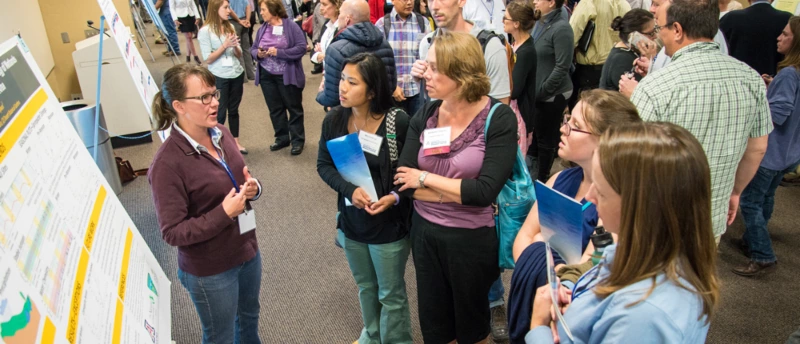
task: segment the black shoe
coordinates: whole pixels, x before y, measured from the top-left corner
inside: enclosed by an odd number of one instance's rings
[[[187,55],[186,58],[186,63],[190,63],[191,61],[191,57]]]
[[[758,274],[771,272],[777,265],[777,261],[768,263],[761,263],[750,261],[747,265],[739,267],[732,269],[733,273],[741,276],[750,277],[758,275]]]
[[[311,74],[315,74],[313,75],[319,74],[323,72],[323,69],[321,65],[319,64],[314,64],[314,67],[312,71],[311,70]]]
[[[301,154],[304,148],[304,145],[302,144],[298,145],[296,145],[292,147],[291,151],[291,155],[295,155],[293,156],[299,155]]]
[[[198,65],[202,65],[202,63],[198,56],[194,56],[195,63],[196,62]]]
[[[495,343],[504,343],[508,341],[509,337],[509,333],[508,329],[506,309],[504,305],[493,307],[490,309],[491,315],[491,330],[492,338]]]
[[[277,151],[284,148],[288,147],[291,144],[288,142],[276,142],[269,146],[271,152],[272,151]]]

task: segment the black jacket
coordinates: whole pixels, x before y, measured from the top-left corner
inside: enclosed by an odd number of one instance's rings
[[[720,30],[728,43],[729,55],[747,64],[761,74],[776,75],[777,65],[783,57],[777,50],[776,42],[792,14],[775,9],[768,3],[760,3],[741,10],[731,11],[720,20]]]
[[[526,133],[533,132],[533,121],[535,108],[536,92],[536,73],[537,59],[535,47],[532,36],[520,46],[516,52],[516,62],[512,73],[513,87],[510,98],[517,101],[518,108],[526,126]]]
[[[408,232],[408,220],[411,209],[411,199],[402,199],[399,205],[391,207],[382,213],[375,216],[369,215],[366,211],[345,205],[344,198],[350,199],[357,186],[345,180],[340,174],[336,168],[327,147],[326,141],[349,134],[347,124],[349,118],[352,114],[352,110],[337,106],[332,109],[325,117],[323,121],[317,161],[317,170],[322,180],[338,193],[337,208],[340,214],[337,220],[337,228],[341,229],[349,239],[368,244],[382,244],[396,241],[405,237]],[[391,163],[388,142],[386,138],[386,124],[384,119],[375,134],[384,137],[378,157],[380,161],[380,173],[371,175],[379,198],[388,195],[391,191],[399,189],[393,183],[396,172],[397,162]],[[398,155],[403,151],[407,131],[409,124],[409,117],[404,111],[400,110],[396,112],[395,123],[395,130]]]

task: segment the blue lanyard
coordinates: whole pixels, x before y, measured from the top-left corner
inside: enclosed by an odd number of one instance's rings
[[[215,146],[214,147],[218,154],[220,158],[218,161],[219,161],[226,171],[237,193],[241,192],[240,191],[239,187],[229,167],[224,160],[223,156],[220,150]]]
[[[490,17],[489,20],[490,24],[493,24],[493,14],[494,6],[492,1],[499,1],[497,0],[489,0],[487,1],[492,2],[492,6],[491,11],[484,1],[486,0],[479,0],[483,6],[487,11],[488,12]]]
[[[595,272],[589,281],[583,286],[576,289],[575,290],[572,295],[572,301],[573,301],[580,296],[591,289],[591,284],[599,277],[599,273],[602,265],[602,261],[601,263],[594,267]],[[580,284],[583,279],[588,273],[580,277],[576,283],[576,287],[580,285]]]

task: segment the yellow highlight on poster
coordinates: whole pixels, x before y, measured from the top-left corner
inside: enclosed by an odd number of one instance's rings
[[[47,99],[47,95],[43,88],[40,88],[33,96],[28,103],[17,115],[0,139],[0,163],[5,159],[12,148],[23,133],[37,112],[40,110]]]
[[[116,309],[115,316],[113,332],[112,337],[112,344],[117,344],[121,343],[123,312],[124,306],[121,300],[117,299]]]
[[[52,321],[49,317],[46,317],[44,326],[41,337],[41,344],[51,344],[55,342],[56,328]]]
[[[130,228],[128,228],[125,243],[119,281],[118,288],[118,294],[120,299],[124,302],[125,296],[126,282],[129,263],[130,254],[133,236],[132,232]]]
[[[72,344],[76,343],[82,299],[82,294],[85,284],[86,273],[89,260],[89,254],[85,249],[81,249],[81,253],[75,279],[69,311],[69,315],[67,331],[67,340]]]
[[[107,192],[106,193],[105,187],[101,185],[96,199],[93,208],[85,236],[84,245],[89,252],[91,252],[94,238],[96,233],[97,227],[99,223],[100,216],[105,200]]]

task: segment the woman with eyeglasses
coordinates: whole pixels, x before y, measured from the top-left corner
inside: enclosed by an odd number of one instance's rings
[[[208,8],[208,15],[204,25],[197,34],[201,52],[210,72],[215,76],[216,88],[220,91],[218,120],[220,124],[225,124],[226,119],[230,119],[229,127],[238,149],[243,154],[249,153],[239,142],[239,107],[243,95],[244,75],[244,69],[239,59],[243,52],[237,35],[233,26],[228,19],[230,11],[228,0],[210,0]]]
[[[203,331],[203,343],[232,343],[235,337],[243,343],[261,343],[258,336],[259,300],[261,273],[261,262],[255,231],[255,215],[249,204],[260,197],[261,187],[257,180],[251,177],[231,132],[217,121],[220,93],[215,86],[215,77],[207,68],[182,63],[166,71],[161,89],[154,97],[152,109],[159,130],[171,130],[171,134],[160,147],[154,158],[148,174],[162,237],[167,244],[178,247],[178,278],[191,297],[198,313]]]
[[[565,322],[552,323],[553,302],[549,285],[537,288],[531,316],[530,332],[525,336],[526,343],[588,343],[656,342],[661,343],[704,343],[720,296],[715,262],[717,255],[711,224],[711,188],[709,167],[703,148],[694,136],[685,129],[670,123],[637,123],[612,127],[602,136],[592,159],[592,184],[585,198],[596,205],[599,217],[608,231],[618,235],[618,242],[606,248],[601,262],[582,276],[571,291],[560,285],[556,295]],[[572,336],[571,341],[564,327],[569,327]]]
[[[523,1],[513,1],[508,3],[503,20],[504,26],[504,31],[512,36],[516,63],[511,74],[513,87],[510,99],[516,102],[521,116],[525,123],[526,136],[533,132],[534,105],[536,98],[536,71],[537,61],[536,50],[530,32],[535,23],[534,17],[535,13],[533,8]],[[522,149],[524,155],[527,151],[527,146]]]
[[[600,89],[619,91],[619,84],[621,76],[627,73],[632,74],[637,81],[641,80],[642,76],[634,73],[633,66],[636,59],[642,54],[634,43],[629,41],[633,34],[637,33],[650,40],[655,40],[655,22],[653,14],[643,9],[633,9],[621,17],[616,17],[611,24],[611,29],[619,33],[620,42],[616,43],[609,53],[607,60],[603,67],[600,82]]]
[[[561,140],[558,153],[561,158],[578,166],[557,173],[546,182],[548,186],[584,204],[588,203],[585,197],[591,185],[592,153],[597,148],[600,136],[611,127],[627,123],[641,122],[637,109],[629,100],[617,92],[601,90],[593,90],[581,93],[581,99],[574,108],[570,116],[565,116],[561,129]],[[513,249],[516,266],[512,276],[508,312],[510,339],[512,343],[523,343],[525,335],[529,331],[532,300],[538,287],[547,284],[545,249],[538,214],[538,203],[535,203],[516,238]],[[591,204],[583,213],[584,217],[583,233],[581,239],[584,254],[582,262],[588,262],[594,249],[589,239],[598,223],[597,209]],[[565,262],[556,256],[557,271],[561,269]]]

